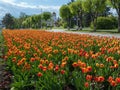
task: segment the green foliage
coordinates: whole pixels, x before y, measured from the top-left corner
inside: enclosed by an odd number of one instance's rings
[[[99,29],[113,29],[117,28],[117,19],[114,17],[98,17],[97,19],[96,28]],[[91,28],[93,28],[93,23],[91,23]]]
[[[95,32],[97,28],[96,27],[97,20],[96,20],[99,14],[103,12],[105,10],[106,6],[106,0],[84,0],[83,5],[83,9],[85,12],[89,12],[92,13],[91,17],[92,17],[94,29]]]
[[[108,0],[109,4],[110,5],[114,8],[115,8],[118,15],[118,32],[120,32],[120,0]]]
[[[91,23],[92,19],[91,18],[91,13],[85,12],[87,13],[84,13],[83,21],[83,25],[86,27],[89,27]]]
[[[50,12],[45,12],[42,14],[42,18],[46,21],[52,17],[50,16],[52,16]]]
[[[3,22],[3,26],[4,24],[6,28],[8,28],[13,29],[14,27],[14,22],[15,24],[14,19],[14,17],[9,13],[8,13],[3,17],[2,24]]]
[[[22,26],[25,28],[39,28],[41,23],[41,15],[34,15],[32,16],[27,18],[22,22]]]
[[[61,25],[63,25],[63,28],[67,28],[68,24],[65,22]]]
[[[64,19],[68,19],[71,15],[70,9],[68,5],[63,5],[62,7],[61,5],[60,12],[60,16]]]
[[[64,21],[66,21],[68,27],[70,28],[70,22],[72,15],[71,10],[70,12],[70,7],[67,5],[63,5],[62,7],[61,5],[60,11],[60,15]],[[66,23],[65,26],[62,27],[66,27]]]
[[[83,7],[84,11],[89,12],[96,12],[100,13],[103,12],[106,6],[106,0],[84,0],[83,5]]]
[[[118,13],[118,9],[120,9],[119,5],[120,7],[120,0],[106,0],[108,1],[108,5],[109,5],[116,9]]]
[[[76,15],[80,12],[77,12],[82,10],[82,0],[80,0],[75,2],[74,2],[70,4],[70,10],[73,15]]]

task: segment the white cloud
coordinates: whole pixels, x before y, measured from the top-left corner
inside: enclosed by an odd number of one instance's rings
[[[7,13],[7,10],[5,8],[1,7],[0,8],[0,18],[4,16],[5,13]]]
[[[0,7],[0,11],[6,11],[6,9],[2,7]]]
[[[0,12],[0,18],[4,16],[6,12],[7,13],[10,13],[14,16],[18,17],[20,13],[20,12],[24,12],[29,15],[33,14],[37,14],[41,13],[41,8],[42,10],[43,11],[48,11],[53,12],[53,11],[57,13],[58,14],[60,6],[53,6],[47,5],[49,6],[41,5],[33,5],[32,3],[32,5],[26,2],[19,2],[18,4],[17,0],[0,0],[0,10],[1,14]]]
[[[12,4],[16,1],[14,0],[0,0],[0,2],[2,2]]]
[[[31,5],[25,2],[22,2],[18,3],[14,0],[0,0],[1,2],[10,4],[14,6],[17,6],[22,8],[26,8],[39,9],[39,8],[46,9],[50,9],[59,10],[60,6],[45,6],[41,5],[35,6],[37,5]]]

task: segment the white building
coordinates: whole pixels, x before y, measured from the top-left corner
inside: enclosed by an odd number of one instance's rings
[[[6,27],[2,24],[2,20],[0,20],[0,28]]]
[[[2,28],[3,24],[2,26],[2,21],[0,19],[0,28]]]
[[[54,11],[52,14],[53,26],[56,26],[56,20],[57,22],[56,14]]]
[[[56,15],[55,11],[54,13],[53,11],[51,19],[47,20],[46,23],[47,27],[55,27],[56,25],[57,20]]]

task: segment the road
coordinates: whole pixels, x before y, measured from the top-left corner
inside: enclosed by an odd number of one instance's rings
[[[63,32],[67,33],[80,34],[88,34],[94,36],[99,36],[112,37],[120,38],[120,34],[111,34],[105,33],[91,32],[86,32],[72,31],[68,31],[64,29],[51,29],[53,30],[48,30],[46,31],[55,32]]]

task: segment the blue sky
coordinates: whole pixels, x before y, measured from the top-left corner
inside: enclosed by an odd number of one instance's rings
[[[66,4],[72,0],[0,0],[0,19],[2,19],[2,18],[5,14],[6,13],[11,13],[13,16],[18,17],[20,14],[20,12],[24,12],[29,15],[36,14],[38,14],[44,11],[56,12],[58,17],[59,15],[59,9],[61,5]]]

